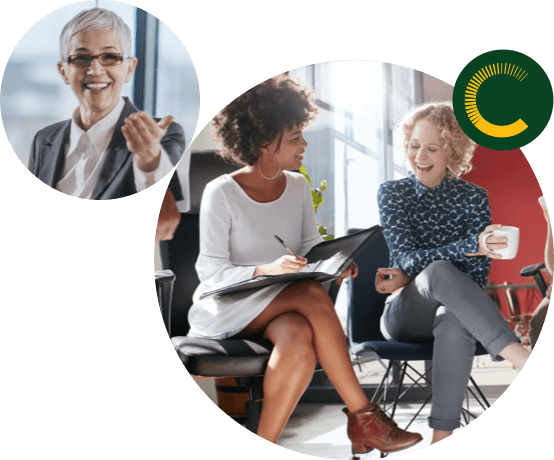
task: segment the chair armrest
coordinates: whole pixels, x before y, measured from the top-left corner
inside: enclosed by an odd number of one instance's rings
[[[520,275],[523,277],[533,277],[538,274],[541,270],[545,268],[545,264],[543,263],[539,263],[541,264],[536,264],[525,267],[520,271]]]
[[[525,267],[520,271],[520,275],[524,277],[532,277],[534,280],[542,296],[545,297],[546,295],[547,285],[541,272],[541,270],[545,268],[545,263],[540,263]]]
[[[171,338],[171,306],[173,290],[173,286],[175,279],[175,274],[170,270],[167,269],[163,270],[155,270],[155,276],[156,290],[161,313],[167,332]]]

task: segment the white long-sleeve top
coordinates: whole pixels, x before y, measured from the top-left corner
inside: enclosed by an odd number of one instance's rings
[[[200,300],[200,296],[205,292],[227,286],[251,278],[257,266],[269,263],[288,253],[273,235],[278,236],[299,255],[303,256],[314,246],[324,240],[318,232],[309,185],[303,176],[297,173],[285,171],[286,185],[284,192],[278,199],[266,204],[253,201],[230,175],[223,175],[207,184],[202,199],[200,213],[200,252],[196,265],[200,283],[193,297],[193,303],[188,316],[191,328],[188,335],[193,337],[226,338],[238,333],[263,311],[272,300],[287,286],[286,282],[257,290],[249,291],[218,297],[210,296]]]

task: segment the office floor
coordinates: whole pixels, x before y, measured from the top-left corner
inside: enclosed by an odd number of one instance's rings
[[[347,459],[351,456],[351,446],[346,434],[346,417],[341,411],[343,404],[311,404],[305,403],[297,406],[278,442],[279,445],[297,452],[324,458]],[[488,400],[491,404],[497,399],[518,374],[507,362],[492,362],[488,356],[483,356],[475,359],[472,374],[477,383],[484,389]],[[408,452],[426,447],[431,443],[432,431],[427,424],[427,417],[429,413],[429,404],[427,406],[410,427],[410,431],[420,432],[424,438],[418,445],[389,456],[401,455]],[[372,361],[355,368],[361,383],[375,383],[383,374],[383,369],[379,361]],[[420,403],[401,403],[398,408],[394,418],[402,428],[419,409]],[[477,417],[484,411],[475,400],[469,399],[470,409]],[[363,460],[377,459],[380,455],[377,450],[363,456]]]
[[[346,417],[341,411],[343,404],[299,404],[296,409],[279,440],[278,445],[300,453],[308,454],[322,458],[341,459],[348,459],[351,454],[351,445],[346,434]],[[432,431],[428,426],[426,419],[428,411],[425,415],[421,414],[411,426],[409,430],[421,433],[424,438],[419,444],[409,449],[390,455],[391,456],[399,455],[426,447],[431,443]],[[418,408],[419,404],[403,403],[398,407],[395,419],[400,426],[404,426]],[[379,451],[374,451],[362,456],[363,460],[368,460],[380,457]],[[480,408],[474,411],[479,415],[482,411]],[[495,400],[489,400],[491,403]]]
[[[280,447],[298,453],[326,459],[349,460],[351,456],[351,445],[346,432],[346,417],[342,411],[343,404],[302,403],[297,406],[277,443]],[[495,404],[519,374],[507,361],[494,362],[487,356],[482,356],[475,359],[472,371],[472,376],[485,394],[492,410],[499,410]],[[408,429],[422,434],[424,440],[410,449],[388,455],[390,457],[402,455],[422,449],[429,448],[433,433],[427,424],[430,408],[429,403]],[[361,384],[378,383],[383,375],[383,365],[377,361],[371,361],[354,366]],[[399,403],[394,419],[403,428],[420,407],[420,403]],[[213,380],[201,380],[196,382],[211,400],[217,404],[217,396],[213,388]],[[485,412],[475,400],[469,399],[470,411],[478,417]],[[478,418],[467,426],[456,431],[454,435],[461,430],[478,429],[483,419]],[[367,460],[381,457],[380,453],[375,450],[369,453],[361,455],[359,460]],[[287,451],[283,450],[283,455],[288,455]]]
[[[341,411],[343,404],[302,403],[297,406],[278,442],[279,445],[297,452],[323,458],[348,459],[351,454],[351,446],[346,434],[346,417]],[[482,356],[475,359],[472,371],[472,376],[484,391],[488,400],[492,404],[511,383],[518,374],[507,361],[494,362],[487,356]],[[378,383],[383,374],[383,365],[375,360],[353,366],[362,384],[371,384]],[[399,455],[426,447],[430,444],[432,433],[426,422],[429,411],[429,404],[411,426],[410,430],[420,432],[424,437],[422,442],[410,449],[389,456]],[[411,403],[406,402],[399,405],[395,417],[398,424],[403,427],[420,406],[417,402]],[[213,388],[213,380],[201,380],[196,383],[216,402],[217,397]],[[470,410],[478,416],[484,411],[475,400],[469,399]],[[363,460],[369,460],[379,458],[379,451],[374,451],[362,456]],[[420,362],[419,367],[424,365]]]

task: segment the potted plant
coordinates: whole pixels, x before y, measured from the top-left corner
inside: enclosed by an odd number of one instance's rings
[[[312,188],[312,182],[310,177],[307,173],[306,166],[302,165],[299,170],[299,171],[307,180],[310,187],[313,203],[314,209],[314,213],[317,213],[318,208],[324,203],[323,196],[323,192],[327,189],[327,185],[325,180],[322,181],[319,188]],[[331,240],[335,236],[327,234],[327,229],[319,224],[318,226],[319,233],[323,236],[324,240]]]

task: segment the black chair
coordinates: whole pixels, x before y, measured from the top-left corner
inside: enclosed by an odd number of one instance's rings
[[[181,220],[172,240],[160,243],[160,252],[166,278],[168,270],[174,273],[175,279],[172,296],[166,291],[164,299],[160,298],[160,304],[165,323],[176,350],[187,370],[192,376],[213,378],[224,377],[235,377],[238,385],[249,389],[250,397],[246,406],[246,427],[253,432],[257,431],[263,396],[263,376],[273,346],[271,342],[263,339],[241,340],[236,339],[212,340],[186,337],[189,327],[187,316],[192,303],[192,296],[199,282],[194,266],[199,252],[199,212],[201,197],[206,184],[220,175],[234,171],[237,167],[226,163],[217,156],[214,150],[191,150],[190,174],[191,208],[187,213],[181,213]],[[338,291],[337,283],[331,283],[330,294],[334,302]],[[158,280],[158,295],[162,295],[161,281]],[[164,308],[163,303],[171,306]]]
[[[358,278],[349,281],[349,299],[347,319],[347,333],[351,355],[359,359],[375,358],[389,361],[385,374],[371,401],[380,404],[393,419],[399,399],[410,393],[410,399],[425,400],[404,429],[408,428],[432,398],[431,364],[433,348],[433,343],[406,343],[386,340],[380,332],[380,318],[384,310],[386,295],[376,292],[374,285],[377,268],[389,267],[389,251],[384,237],[382,234],[354,260],[359,268]],[[472,377],[470,381],[478,395],[468,386],[469,393],[476,399],[483,409],[491,407]],[[412,361],[426,361],[426,369],[422,374],[409,363]],[[477,416],[470,412],[469,406],[462,411],[465,424]],[[476,355],[488,354],[479,343]],[[390,400],[389,389],[394,392],[392,403],[386,406]],[[411,384],[404,389],[405,378],[411,379]],[[348,229],[348,235],[360,229]]]
[[[542,297],[544,298],[546,295],[546,291],[548,287],[546,282],[541,271],[545,270],[545,263],[540,263],[525,267],[519,272],[522,277],[529,277],[533,278]]]

